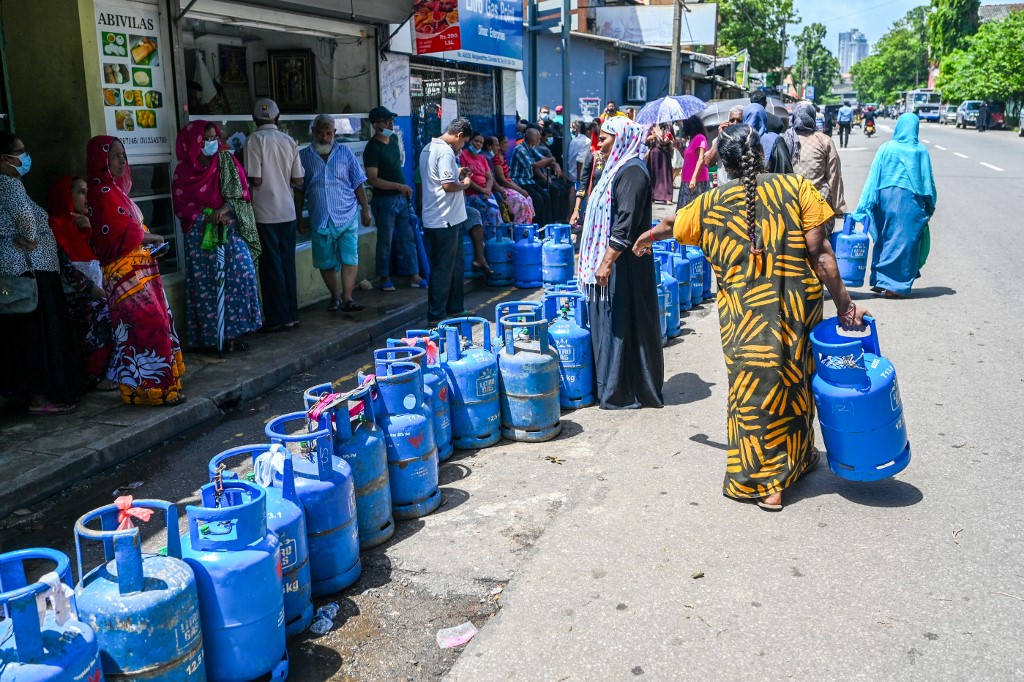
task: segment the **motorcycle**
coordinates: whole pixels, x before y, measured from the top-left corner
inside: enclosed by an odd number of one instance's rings
[[[866,121],[864,128],[864,133],[866,137],[871,137],[875,132],[875,125],[873,121]]]

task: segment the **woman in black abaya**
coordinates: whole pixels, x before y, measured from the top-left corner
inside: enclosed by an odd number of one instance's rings
[[[577,275],[581,289],[588,300],[598,396],[602,409],[663,407],[662,391],[664,364],[660,330],[656,267],[652,255],[635,256],[630,247],[644,231],[651,228],[652,210],[651,180],[641,154],[646,129],[622,117],[612,117],[602,125],[600,143],[607,160],[604,170],[589,199],[581,245]]]

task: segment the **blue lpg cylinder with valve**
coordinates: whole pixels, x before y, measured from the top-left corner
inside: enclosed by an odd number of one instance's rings
[[[440,346],[438,332],[429,330],[407,330],[404,339],[387,339],[387,346],[401,348],[411,345],[425,352],[408,357],[419,364],[423,370],[425,391],[430,397],[430,408],[434,418],[435,436],[439,462],[447,461],[453,455],[452,433],[450,411],[450,390],[446,374],[440,365]]]
[[[571,238],[571,226],[567,224],[553,224],[546,225],[547,237],[542,244],[542,279],[545,287],[563,284],[573,278],[574,272],[574,250]]]
[[[384,436],[387,450],[393,511],[396,521],[422,517],[435,510],[442,503],[438,485],[439,469],[434,433],[434,425],[424,392],[423,375],[420,365],[414,362],[396,360],[375,354],[375,375],[376,395],[374,399],[375,414]]]
[[[515,243],[513,251],[514,284],[518,288],[536,288],[542,286],[543,282],[542,275],[542,243],[537,236],[537,225],[515,225]]]
[[[398,346],[392,345],[389,341],[389,348],[374,350],[374,357],[375,363],[404,362],[412,362],[420,366],[423,385],[423,409],[431,421],[434,432],[434,444],[438,452],[438,463],[440,463],[440,448],[438,444],[441,438],[447,436],[448,440],[446,447],[450,449],[450,435],[443,430],[437,414],[438,403],[437,388],[439,387],[435,376],[429,373],[425,346],[418,347],[405,345]]]
[[[655,252],[662,263],[663,268],[667,267],[677,281],[678,289],[678,298],[680,314],[691,309],[693,304],[691,261],[683,251],[682,246],[673,240],[655,243],[666,245],[660,248],[656,248]],[[661,256],[666,252],[669,256]]]
[[[340,460],[349,466],[354,484],[357,513],[358,535],[361,550],[372,548],[390,539],[395,530],[388,473],[387,454],[382,432],[376,423],[369,385],[365,384],[344,394],[338,394],[333,404],[323,407],[327,417],[324,428],[333,428],[335,461]],[[308,413],[323,396],[334,394],[332,384],[323,384],[307,389],[303,394]]]
[[[668,322],[669,314],[668,310],[669,294],[666,287],[662,282],[657,283],[657,292],[659,308],[659,321],[660,333],[663,347],[667,345],[669,340],[668,331]]]
[[[705,258],[702,250],[696,247],[690,246],[682,247],[685,257],[690,260],[691,278],[691,289],[690,293],[692,305],[697,305],[701,303],[703,299],[704,280],[704,266]]]
[[[501,321],[505,335],[504,348],[498,356],[499,372],[501,380],[501,429],[503,437],[522,442],[543,442],[556,437],[561,431],[559,394],[560,380],[558,356],[550,347],[546,320],[536,320],[530,314],[507,315]]]
[[[559,399],[561,409],[573,409],[591,406],[595,401],[595,373],[591,332],[583,326],[583,309],[587,306],[580,292],[550,292],[544,296],[545,316],[549,320],[548,333],[550,346],[554,348],[558,357],[560,377]]]
[[[868,234],[870,217],[866,217],[861,230],[856,230],[856,221],[852,214],[846,214],[842,231],[832,235],[833,246],[840,276],[846,286],[851,287],[858,287],[863,286],[867,267],[868,253],[870,240]]]
[[[44,562],[47,567],[53,564],[55,578],[67,592],[71,592],[70,561],[65,554],[52,549],[34,548],[0,554],[0,610],[6,617],[0,624],[0,682],[98,682],[104,679],[96,636],[92,628],[80,620],[73,593],[69,597],[69,612],[58,615],[51,602],[41,620],[36,599],[43,599],[53,588],[49,581],[28,582],[25,568],[26,562]]]
[[[295,489],[292,454],[280,445],[261,444],[240,446],[223,451],[210,460],[208,470],[210,481],[216,485],[226,480],[238,480],[237,474],[226,468],[228,461],[236,457],[245,456],[255,465],[261,457],[273,459],[276,452],[280,454],[280,471],[268,461],[266,468],[257,473],[255,482],[266,490],[267,525],[278,536],[281,550],[282,578],[286,636],[293,636],[301,633],[311,624],[313,617],[312,593],[305,511]]]
[[[542,317],[543,302],[535,301],[507,301],[496,304],[494,317],[495,321],[495,330],[492,338],[491,349],[496,355],[500,353],[503,347],[504,341],[504,330],[500,320],[507,315],[512,314],[533,314],[535,319]]]
[[[514,275],[513,257],[514,243],[510,235],[511,225],[507,224],[493,226],[491,238],[487,239],[484,244],[485,256],[491,269],[486,275],[486,282],[488,286],[507,286],[513,283]]]
[[[182,536],[182,555],[196,576],[207,663],[207,676],[210,682],[247,682],[269,674],[271,679],[286,680],[288,668],[282,583],[282,564],[279,537],[267,527],[266,489],[241,480],[225,480],[220,487],[211,482],[200,488],[201,504],[187,506],[188,532]]]
[[[895,370],[891,362],[880,354],[876,325],[872,318],[866,316],[867,334],[844,330],[835,318],[827,319],[816,325],[809,336],[817,367],[812,386],[830,468],[839,477],[851,480],[872,481],[890,477],[900,472],[909,464],[911,452]]]
[[[207,679],[207,669],[196,579],[192,569],[182,560],[177,508],[168,502],[155,500],[132,500],[129,507],[163,512],[167,535],[166,556],[142,553],[140,529],[130,526],[120,531],[122,510],[116,503],[99,508],[80,517],[75,524],[75,539],[79,582],[75,589],[80,618],[96,632],[104,675],[108,678],[159,680],[163,682]],[[83,541],[102,543],[105,562],[85,573],[83,563]],[[280,583],[275,594],[280,596]]]
[[[498,366],[497,360],[492,352],[489,323],[482,318],[476,317],[446,319],[438,326],[445,339],[441,364],[447,374],[450,386],[453,442],[455,449],[477,449],[489,447],[497,443],[501,437]],[[473,344],[473,328],[478,325],[482,326],[483,338],[481,347]]]
[[[299,448],[301,455],[293,459],[296,491],[305,509],[312,593],[314,597],[335,593],[353,584],[361,575],[361,567],[354,484],[351,468],[346,461],[334,456],[333,436],[329,428],[330,414],[322,413],[316,422],[311,425],[306,412],[295,412],[272,418],[265,428],[265,434],[271,442]]]

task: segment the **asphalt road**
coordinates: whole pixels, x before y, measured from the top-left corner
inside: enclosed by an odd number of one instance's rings
[[[363,555],[364,578],[336,598],[343,610],[334,632],[291,642],[294,680],[358,679],[547,680],[619,679],[798,679],[1003,680],[1024,677],[1024,504],[1006,480],[1016,472],[1024,387],[1018,297],[1012,283],[1019,270],[1024,140],[1009,132],[976,132],[924,125],[938,184],[938,209],[932,224],[932,255],[910,299],[878,300],[864,288],[854,295],[878,317],[882,351],[897,367],[914,458],[904,473],[884,482],[858,485],[837,479],[823,463],[785,495],[786,509],[775,515],[723,498],[726,380],[713,302],[685,316],[686,333],[666,348],[666,408],[623,413],[586,409],[563,415],[564,433],[545,445],[505,443],[483,451],[457,454],[441,471],[444,505],[429,517],[400,524],[394,540]],[[41,544],[69,550],[71,523],[82,512],[110,501],[113,487],[143,480],[133,495],[193,503],[210,455],[233,445],[262,441],[263,424],[274,415],[299,408],[302,388],[342,376],[348,384],[370,356],[365,352],[295,376],[280,389],[225,416],[220,423],[144,455],[0,525],[4,549]],[[881,121],[879,135],[867,141],[857,130],[842,155],[848,202],[855,205],[875,149],[890,136],[893,121]],[[481,631],[463,651],[437,649],[435,632],[470,619]],[[153,523],[143,529],[151,551],[164,543]],[[490,293],[471,297],[480,310],[494,310]]]

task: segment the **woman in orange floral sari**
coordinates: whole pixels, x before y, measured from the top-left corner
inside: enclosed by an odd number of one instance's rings
[[[93,243],[103,271],[115,342],[113,364],[122,399],[126,404],[177,405],[186,399],[181,390],[181,378],[185,370],[179,343],[157,265],[149,249],[164,243],[161,236],[150,233],[144,225],[141,210],[128,196],[131,190],[131,175],[124,147],[118,138],[98,135],[87,146],[88,191]]]

